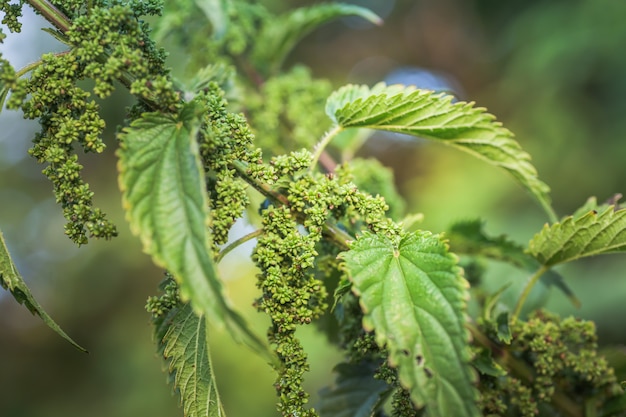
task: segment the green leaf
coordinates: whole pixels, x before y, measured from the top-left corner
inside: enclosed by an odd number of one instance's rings
[[[6,290],[10,291],[17,302],[26,306],[31,313],[40,317],[46,325],[78,349],[86,353],[87,351],[70,338],[50,316],[46,313],[38,302],[34,298],[30,290],[19,273],[11,258],[2,233],[0,230],[0,285]]]
[[[259,35],[253,57],[256,68],[265,69],[266,76],[269,72],[276,71],[293,48],[301,39],[318,27],[336,18],[347,16],[358,16],[378,25],[382,24],[382,20],[374,13],[368,9],[356,5],[336,3],[320,4],[309,7],[301,8],[272,20],[268,21]]]
[[[605,202],[599,205],[596,197],[592,197],[588,198],[586,202],[572,214],[573,219],[577,219],[585,215],[589,212],[593,210],[597,212],[602,212],[609,208],[610,206],[614,206],[614,210],[616,210],[624,208],[622,204],[618,204],[618,200],[623,196],[620,194],[615,194]]]
[[[185,417],[221,417],[225,415],[216,386],[207,339],[205,318],[197,315],[188,303],[186,305],[172,309],[156,330],[159,346],[159,351],[167,362],[174,389],[178,390]]]
[[[366,330],[375,330],[377,344],[388,347],[390,365],[397,367],[401,383],[408,389],[415,404],[419,407],[426,405],[429,416],[451,416],[460,417],[481,415],[475,404],[476,392],[473,386],[474,375],[469,364],[468,332],[464,326],[466,319],[465,313],[467,294],[467,283],[462,277],[454,255],[450,254],[444,241],[437,235],[426,232],[414,232],[406,235],[396,242],[388,238],[367,233],[353,243],[350,250],[341,254],[349,276],[353,283],[353,290],[359,297],[364,314],[363,325]]]
[[[449,239],[451,249],[454,253],[485,257],[497,261],[506,262],[523,270],[533,273],[539,269],[541,265],[534,257],[527,253],[523,247],[503,236],[495,237],[488,236],[483,229],[483,224],[480,220],[456,222],[449,230],[446,235]],[[565,282],[562,276],[554,271],[549,271],[541,277],[540,283],[546,287],[554,286],[564,293],[575,307],[580,307],[581,303],[571,289]]]
[[[483,257],[494,260],[508,263],[521,269],[533,272],[540,266],[533,257],[526,253],[524,247],[510,240],[505,236],[492,237],[487,235],[483,229],[483,222],[479,220],[473,220],[458,222],[452,225],[446,234],[450,242],[450,247],[453,252],[459,254],[464,254]]]
[[[497,330],[497,336],[498,340],[506,344],[511,344],[512,336],[509,324],[509,316],[508,312],[503,312],[498,315],[496,320]]]
[[[565,218],[562,222],[551,225],[546,224],[542,230],[532,238],[529,244],[529,253],[543,265],[548,267],[590,256],[626,251],[626,209],[615,211],[613,206],[609,206],[599,213],[593,210],[578,218],[571,216]]]
[[[530,157],[513,138],[513,134],[496,121],[494,116],[488,113],[482,108],[474,107],[474,103],[459,102],[453,103],[453,97],[449,95],[397,85],[388,86],[382,83],[373,87],[350,85],[342,87],[330,96],[326,105],[326,113],[341,128],[366,128],[391,131],[434,140],[458,148],[505,170],[510,174],[535,196],[552,219],[557,219],[550,205],[549,187],[538,178],[536,170],[530,162]]]
[[[196,5],[200,8],[210,22],[213,27],[213,36],[217,39],[223,38],[228,28],[229,17],[228,13],[230,5],[230,0],[195,0]]]
[[[153,262],[169,271],[180,285],[181,296],[184,301],[190,300],[197,314],[205,314],[212,323],[225,325],[236,339],[247,344],[271,361],[273,357],[264,342],[249,329],[245,321],[231,306],[225,295],[214,264],[208,228],[209,216],[206,186],[196,139],[200,123],[196,107],[191,104],[184,108],[178,117],[155,113],[145,113],[120,134],[121,146],[119,150],[119,182],[123,195],[124,208],[133,233],[140,237],[145,252],[152,256]]]
[[[389,385],[385,382],[374,378],[374,374],[379,365],[368,362],[355,363],[344,363],[337,365],[334,370],[338,375],[335,385],[320,391],[320,398],[319,413],[325,417],[369,417],[373,415],[374,411],[380,407],[390,389]]]
[[[481,374],[496,377],[507,376],[507,371],[500,366],[493,358],[490,350],[484,349],[474,358],[472,364]]]

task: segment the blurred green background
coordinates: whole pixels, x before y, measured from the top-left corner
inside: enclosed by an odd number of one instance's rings
[[[326,26],[309,36],[290,57],[290,63],[305,62],[317,77],[329,77],[337,87],[348,82],[374,83],[394,75],[419,84],[442,79],[463,98],[484,105],[515,133],[521,145],[531,154],[542,179],[552,187],[554,205],[560,216],[571,213],[591,195],[602,201],[626,188],[626,2],[611,0],[533,0],[504,2],[493,0],[366,0],[350,2],[370,7],[386,19],[384,27],[374,27],[350,18]],[[170,391],[153,343],[144,300],[155,292],[163,273],[152,265],[124,223],[116,179],[113,128],[106,132],[108,148],[103,157],[84,156],[85,175],[96,193],[95,200],[119,226],[120,236],[112,242],[94,242],[77,249],[63,235],[64,221],[38,165],[25,154],[37,125],[23,121],[18,113],[5,111],[0,117],[0,226],[19,267],[40,302],[71,336],[90,351],[87,356],[76,351],[0,290],[0,417],[139,416],[163,417],[183,415]],[[457,151],[430,143],[410,144],[398,139],[379,136],[368,143],[362,153],[376,156],[396,171],[397,186],[409,203],[409,211],[425,213],[424,227],[440,233],[456,220],[483,218],[491,235],[505,233],[524,244],[548,220],[531,198],[506,175]],[[584,305],[575,310],[559,292],[551,295],[549,306],[564,314],[573,314],[596,321],[602,344],[623,344],[626,340],[624,300],[626,296],[626,256],[615,255],[575,263],[560,270]],[[268,367],[214,329],[214,361],[228,416],[274,416],[273,376]],[[253,267],[241,261],[245,255],[232,253],[219,265],[233,299],[263,331],[265,320],[249,306],[256,293]],[[331,367],[341,356],[310,330],[302,333],[315,371],[306,379],[312,393],[331,381]],[[26,30],[0,47],[19,66],[36,59],[39,52],[59,49],[46,33]],[[523,284],[525,275],[500,265],[492,265],[489,281],[495,288],[510,280]],[[102,104],[109,120],[121,120],[129,98],[121,92]],[[315,3],[311,1],[268,0],[271,10]]]

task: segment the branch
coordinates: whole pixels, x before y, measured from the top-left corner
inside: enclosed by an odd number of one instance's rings
[[[64,33],[68,31],[71,25],[71,20],[63,13],[59,10],[47,0],[27,0],[28,4],[36,11],[40,14],[57,29]]]

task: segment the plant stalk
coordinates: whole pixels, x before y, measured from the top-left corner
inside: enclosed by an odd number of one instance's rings
[[[309,168],[309,173],[313,170],[317,164],[321,156],[325,149],[334,137],[338,135],[344,128],[340,126],[336,126],[325,134],[323,138],[320,141],[315,147],[315,151],[312,160],[311,165]]]
[[[514,312],[511,318],[511,324],[515,323],[521,313],[522,308],[532,289],[538,280],[549,268],[548,266],[542,265],[529,280],[526,285],[516,304]]]
[[[68,31],[71,25],[70,19],[47,0],[27,0],[28,4],[45,18],[49,22],[57,29],[64,33]]]
[[[236,248],[244,243],[253,239],[263,234],[263,230],[264,229],[260,228],[236,240],[228,245],[222,249],[216,257],[215,262],[218,263],[229,253]]]

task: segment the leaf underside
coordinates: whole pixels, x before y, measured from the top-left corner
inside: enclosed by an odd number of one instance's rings
[[[410,392],[414,403],[419,407],[426,406],[429,416],[453,417],[480,416],[475,404],[476,394],[473,384],[474,376],[469,365],[468,334],[465,328],[465,305],[467,297],[467,283],[462,277],[454,255],[450,254],[441,238],[428,232],[416,232],[404,236],[397,244],[385,237],[367,233],[355,241],[350,250],[342,254],[348,274],[353,283],[353,291],[359,296],[364,315],[363,325],[366,330],[375,330],[377,344],[388,347],[390,365],[397,367],[400,381]]]
[[[205,319],[196,315],[190,305],[186,304],[171,310],[156,330],[157,337],[159,342],[159,350],[168,364],[168,370],[172,379],[174,389],[179,392],[184,414],[185,417],[223,417],[225,413],[217,390],[208,348]]]
[[[380,83],[371,88],[365,86],[347,85],[334,92],[327,101],[326,113],[341,128],[367,128],[401,133],[434,140],[456,147],[508,172],[532,194],[536,197],[551,218],[556,218],[550,204],[549,187],[539,179],[536,170],[530,162],[530,157],[513,138],[513,134],[496,121],[494,116],[488,113],[482,108],[474,107],[474,103],[459,102],[453,103],[453,96],[401,85],[387,85]]]
[[[123,204],[133,233],[140,237],[144,248],[156,264],[166,269],[173,275],[180,287],[182,301],[190,300],[196,313],[205,315],[215,325],[226,325],[234,338],[247,344],[270,361],[272,357],[264,342],[250,330],[244,320],[230,305],[224,293],[213,260],[208,226],[209,216],[207,191],[196,139],[200,123],[194,103],[186,106],[177,118],[155,113],[145,113],[122,132],[119,153],[119,182],[123,197]]]
[[[600,213],[594,210],[590,211],[586,214],[579,217],[569,216],[561,222],[550,225],[545,225],[541,232],[534,236],[529,243],[529,253],[543,265],[548,267],[590,256],[626,251],[626,208],[615,211],[613,206],[608,206]]]
[[[17,269],[11,258],[2,233],[0,230],[0,285],[11,293],[17,302],[26,306],[31,313],[40,317],[46,325],[78,349],[84,352],[88,352],[68,336],[52,318],[45,312],[41,306],[35,299]]]

